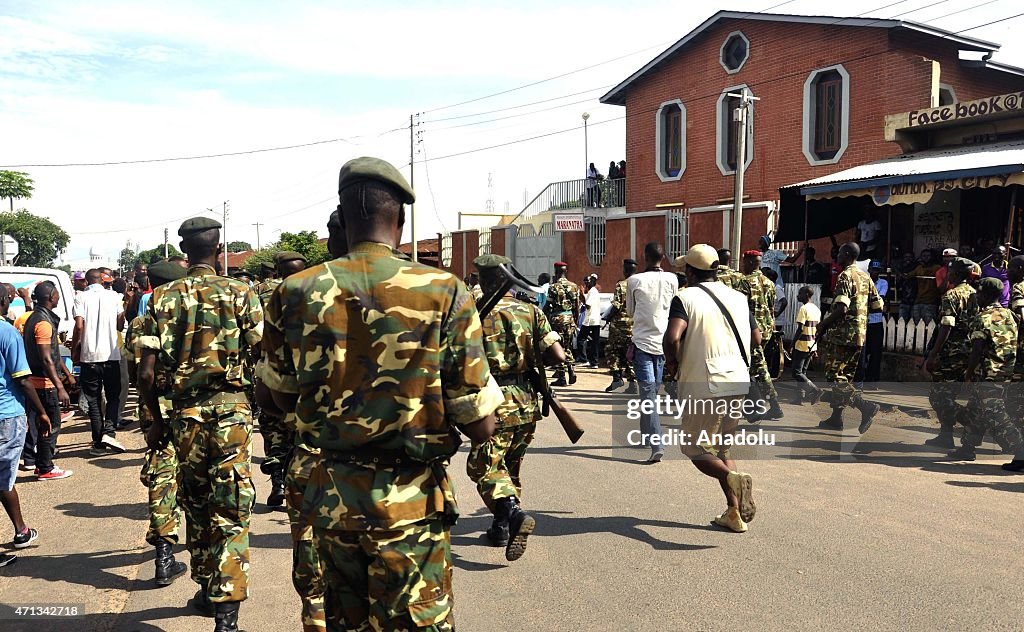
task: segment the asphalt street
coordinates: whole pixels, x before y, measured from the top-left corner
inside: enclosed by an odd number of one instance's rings
[[[700,474],[673,449],[660,465],[641,464],[647,451],[613,446],[613,438],[632,423],[625,419],[627,396],[602,393],[609,380],[604,372],[581,372],[580,382],[561,393],[587,430],[579,445],[570,445],[553,417],[542,422],[523,469],[525,507],[537,518],[537,529],[522,560],[512,564],[481,538],[490,520],[465,473],[465,446],[452,464],[462,515],[453,532],[457,629],[462,631],[787,630],[904,630],[1024,630],[1019,564],[1024,555],[1020,526],[1024,497],[1024,476],[1002,473],[991,445],[976,463],[954,463],[920,444],[935,432],[935,421],[896,411],[884,412],[865,436],[816,429],[827,408],[784,405],[786,419],[762,424],[765,432],[777,432],[775,447],[751,451],[739,466],[753,476],[758,513],[747,534],[731,534],[708,524],[725,506],[718,484]],[[130,449],[125,455],[88,457],[88,421],[76,417],[63,435],[58,463],[75,471],[74,478],[42,483],[23,473],[18,484],[27,521],[40,532],[38,546],[19,552],[19,562],[0,570],[0,602],[9,608],[23,604],[80,604],[85,616],[64,620],[0,619],[0,630],[147,631],[212,630],[213,621],[189,614],[184,604],[196,589],[186,576],[164,590],[152,588],[152,549],[145,544],[145,493],[138,479],[144,443],[136,427],[118,435]],[[291,556],[286,514],[262,506],[270,483],[255,467],[259,500],[252,528],[252,597],[242,606],[241,624],[250,632],[299,630],[299,603],[290,583]],[[0,539],[10,542],[10,527],[4,527]],[[262,440],[256,434],[255,453],[262,453]]]

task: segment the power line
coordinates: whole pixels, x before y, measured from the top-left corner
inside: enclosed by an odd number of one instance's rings
[[[440,131],[468,127],[485,124],[542,113],[567,107],[591,102],[594,98],[590,98],[550,107],[512,115],[479,121],[447,126],[433,129],[432,131]]]
[[[958,31],[956,33],[961,33],[973,30],[1005,21],[1023,16],[1024,16],[1024,13],[1018,13],[1018,14],[1001,19],[989,22]]]
[[[615,85],[616,84],[606,84],[606,85],[588,89],[582,91],[558,96],[522,104],[486,111],[435,119],[424,121],[424,123],[432,123],[469,118],[502,112],[506,111],[554,101],[561,99],[597,91],[602,90]]]
[[[441,225],[443,232],[447,233],[448,232],[445,224],[439,213],[435,196],[432,188],[429,170],[429,161],[425,147],[425,144],[421,138],[420,143],[424,159],[423,163],[427,182],[427,187],[431,197],[433,209],[435,216]]]
[[[1001,0],[989,0],[980,4],[975,5],[960,9],[956,11],[939,16],[931,19],[930,22],[934,22],[948,17],[984,6],[995,3]]]

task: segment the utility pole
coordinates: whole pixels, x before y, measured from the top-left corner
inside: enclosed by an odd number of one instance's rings
[[[229,201],[224,201],[223,205],[222,236],[224,244],[223,255],[223,270],[222,272],[225,277],[229,275],[228,269],[227,228],[227,222]]]
[[[167,259],[169,254],[168,251],[168,229],[166,226],[163,231],[164,235],[164,259]]]
[[[414,262],[418,260],[418,245],[416,232],[415,203],[410,205],[409,221],[410,225],[411,249],[411,257]],[[415,171],[414,166],[415,142],[414,125],[414,115],[410,113],[410,187],[414,188],[414,175]]]
[[[728,93],[728,97],[738,98],[741,102],[733,112],[733,119],[736,125],[736,164],[734,184],[734,206],[731,221],[731,245],[734,267],[739,271],[741,264],[741,246],[745,165],[747,136],[749,112],[749,105],[756,100],[747,89],[743,89],[741,93]]]
[[[260,234],[259,227],[265,224],[257,222],[253,224],[256,228],[257,242],[257,250],[261,250]]]

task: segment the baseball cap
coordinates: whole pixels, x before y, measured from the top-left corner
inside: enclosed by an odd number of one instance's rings
[[[87,277],[84,271],[77,271],[79,272],[74,272],[73,276],[73,280],[83,280]]]
[[[947,248],[943,250],[942,255],[945,256],[954,256],[954,257],[958,255],[958,251],[956,249],[952,248]]]
[[[103,273],[101,277],[101,282],[104,283],[112,283],[114,279],[111,275],[104,273]]]
[[[682,258],[684,263],[696,269],[707,271],[713,270],[718,265],[718,254],[716,249],[707,244],[697,244],[690,248],[685,256]]]

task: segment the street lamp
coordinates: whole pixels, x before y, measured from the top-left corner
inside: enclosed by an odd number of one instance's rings
[[[590,116],[588,112],[583,112],[582,117],[584,128],[585,164],[585,174],[584,183],[585,193],[584,198],[586,205],[590,205],[589,194],[589,163],[588,140],[587,122]]]

